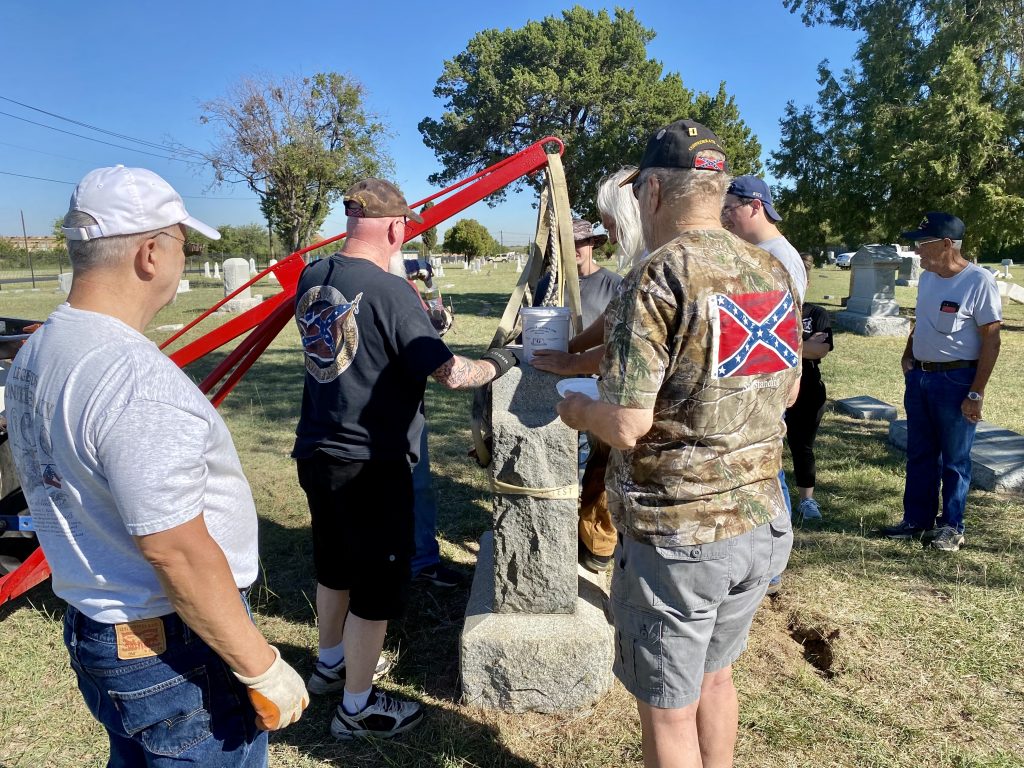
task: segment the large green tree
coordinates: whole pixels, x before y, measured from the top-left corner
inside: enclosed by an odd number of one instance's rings
[[[426,145],[434,151],[444,168],[430,177],[431,183],[446,184],[492,164],[546,136],[555,135],[566,143],[564,162],[572,207],[585,218],[596,220],[595,192],[602,175],[639,161],[648,136],[659,127],[681,117],[695,118],[715,130],[724,142],[734,173],[759,173],[761,145],[740,118],[738,108],[723,83],[715,94],[693,94],[676,73],[664,73],[662,63],[647,56],[646,46],[656,35],[629,10],[616,9],[613,16],[576,6],[557,15],[530,22],[518,29],[487,29],[473,36],[462,53],[447,61],[433,93],[446,104],[440,119],[427,117],[418,124]]]
[[[331,72],[307,77],[276,80],[244,79],[224,97],[203,104],[201,122],[216,126],[220,139],[204,157],[212,164],[218,182],[243,183],[260,198],[261,209],[290,252],[309,244],[346,187],[363,177],[384,175],[391,170],[391,161],[382,144],[388,135],[382,123],[364,107],[364,87],[345,76]]]
[[[473,257],[481,257],[496,253],[498,249],[498,244],[485,227],[474,219],[461,219],[446,231],[443,246],[444,250],[448,252]]]
[[[916,225],[925,210],[942,209],[957,213],[967,224],[969,245],[976,254],[996,255],[1024,247],[1019,221],[1024,211],[1024,88],[1020,64],[1024,55],[1024,0],[783,0],[809,24],[827,23],[862,32],[853,65],[837,76],[824,61],[819,68],[820,89],[816,106],[787,105],[780,149],[773,154],[769,166],[786,185],[779,199],[787,214],[787,234],[800,248],[835,238],[849,244],[894,239],[902,229]]]

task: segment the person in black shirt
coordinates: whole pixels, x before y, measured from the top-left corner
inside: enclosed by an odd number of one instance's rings
[[[388,737],[411,729],[424,715],[418,703],[396,699],[372,687],[389,619],[400,617],[406,604],[413,547],[413,490],[410,466],[417,462],[423,421],[422,404],[427,376],[452,389],[476,388],[507,372],[518,361],[508,350],[492,349],[478,362],[454,355],[442,342],[414,292],[403,278],[388,273],[389,260],[405,240],[407,218],[423,222],[408,206],[400,190],[388,181],[369,179],[356,184],[344,194],[348,233],[341,252],[306,266],[297,285],[295,315],[302,342],[306,372],[301,410],[292,457],[297,459],[298,477],[310,505],[317,589],[319,656],[307,686],[311,693],[344,692],[330,725],[333,736],[346,740],[358,736]]]
[[[813,495],[816,480],[815,471],[816,466],[813,448],[816,436],[823,414],[826,401],[826,390],[820,374],[819,363],[833,348],[833,338],[829,314],[823,308],[804,302],[802,316],[803,328],[802,371],[798,399],[785,413],[788,442],[793,460],[796,483],[800,498],[798,510],[803,521],[822,519],[821,509]],[[814,262],[809,254],[801,254],[808,277]]]

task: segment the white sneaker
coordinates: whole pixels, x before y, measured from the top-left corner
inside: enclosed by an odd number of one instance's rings
[[[307,690],[312,694],[323,694],[339,692],[343,690],[346,678],[346,663],[344,659],[337,665],[331,668],[317,660],[313,671],[306,684]],[[394,665],[382,652],[373,675],[373,680],[375,681],[387,674]]]
[[[332,734],[338,740],[350,740],[355,737],[374,738],[389,738],[413,728],[421,722],[424,716],[424,712],[420,704],[391,697],[387,694],[374,688],[371,692],[366,707],[358,713],[349,715],[344,709],[342,704],[337,705],[330,729]]]

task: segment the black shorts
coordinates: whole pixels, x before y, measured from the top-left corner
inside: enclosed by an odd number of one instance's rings
[[[350,591],[349,610],[356,616],[373,622],[401,617],[407,604],[410,580],[410,565],[414,547],[414,498],[410,467],[407,460],[346,461],[318,451],[311,457],[297,461],[299,483],[306,494],[310,509],[316,578],[318,583],[330,589]]]

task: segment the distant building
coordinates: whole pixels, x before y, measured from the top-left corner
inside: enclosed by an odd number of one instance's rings
[[[28,251],[38,251],[53,250],[59,247],[57,237],[49,234],[48,236],[27,236],[27,247]],[[21,236],[0,236],[0,240],[4,241],[12,247],[23,250],[26,248],[26,239]]]

